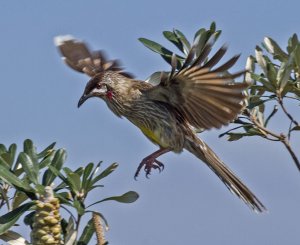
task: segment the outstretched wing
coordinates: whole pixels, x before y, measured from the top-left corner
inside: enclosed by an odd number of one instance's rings
[[[61,54],[62,58],[68,66],[75,70],[86,74],[92,77],[98,73],[104,71],[111,70],[119,73],[127,77],[132,78],[131,74],[124,72],[122,68],[117,60],[110,60],[112,61],[107,60],[105,55],[103,51],[90,51],[87,45],[83,42],[69,35],[64,36],[57,36],[54,40],[55,44],[58,48]]]
[[[162,75],[160,84],[148,90],[147,94],[151,99],[170,104],[180,112],[192,126],[196,128],[209,129],[214,127],[219,128],[236,118],[237,114],[242,110],[245,97],[243,90],[249,86],[247,83],[235,83],[234,78],[243,75],[244,71],[238,73],[230,74],[228,71],[236,62],[239,56],[235,56],[225,63],[217,68],[213,68],[224,55],[227,49],[226,47],[222,46],[210,60],[206,59],[212,47],[208,44],[202,51],[199,56],[195,57],[195,51],[191,50],[186,62],[179,71],[175,71],[176,61],[174,55],[173,70],[171,73]]]

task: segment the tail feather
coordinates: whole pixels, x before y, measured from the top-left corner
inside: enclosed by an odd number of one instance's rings
[[[203,161],[221,180],[231,192],[238,196],[241,199],[251,208],[256,212],[262,212],[267,211],[265,207],[260,201],[250,190],[247,186],[243,184],[241,180],[228,168],[214,152],[210,149],[208,145],[199,138],[196,137],[192,139],[187,139],[185,143],[185,149],[187,150]]]

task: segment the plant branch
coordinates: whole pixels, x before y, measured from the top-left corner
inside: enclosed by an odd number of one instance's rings
[[[299,126],[299,123],[290,115],[292,114],[289,114],[285,107],[283,103],[283,98],[282,100],[281,96],[278,96],[278,102],[281,107],[283,111],[290,120],[297,126]]]
[[[300,171],[300,164],[299,160],[296,155],[294,151],[293,151],[289,142],[286,136],[287,135],[281,134],[277,134],[269,130],[263,126],[259,124],[255,116],[251,115],[250,114],[250,119],[257,128],[265,132],[265,133],[270,135],[282,142],[290,154],[299,171]]]
[[[300,171],[300,163],[296,155],[292,149],[290,144],[289,142],[286,138],[285,136],[284,139],[282,142],[285,146],[286,148],[289,152],[294,161],[294,162],[296,165],[299,171]]]

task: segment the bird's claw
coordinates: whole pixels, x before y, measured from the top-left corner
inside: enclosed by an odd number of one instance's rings
[[[149,178],[150,173],[151,175],[151,170],[154,169],[158,169],[160,173],[161,172],[164,170],[164,164],[156,159],[151,157],[152,158],[144,158],[140,164],[139,165],[134,176],[135,181],[136,180],[139,174],[141,169],[144,167],[144,170],[146,174],[146,178]]]

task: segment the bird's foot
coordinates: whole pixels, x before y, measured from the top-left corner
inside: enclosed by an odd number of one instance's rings
[[[149,177],[150,174],[152,169],[158,169],[160,173],[164,168],[164,164],[161,162],[157,160],[157,159],[150,155],[142,160],[142,161],[139,165],[134,176],[135,180],[137,178],[139,174],[141,169],[144,167],[144,171],[146,172],[146,178],[150,178]]]

